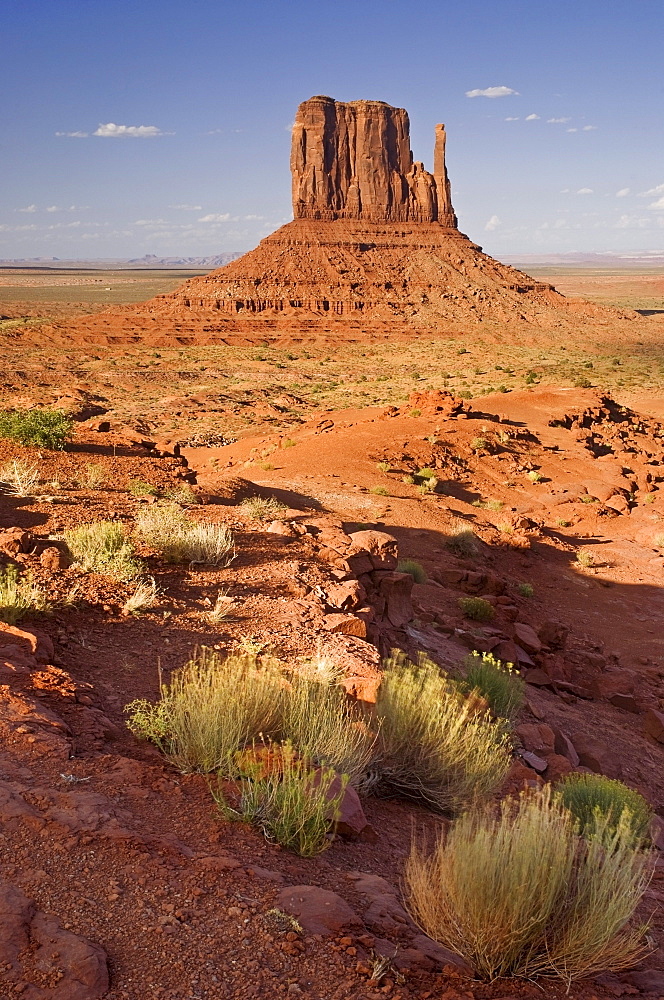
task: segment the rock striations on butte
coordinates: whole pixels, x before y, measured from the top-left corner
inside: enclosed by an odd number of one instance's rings
[[[299,105],[293,129],[291,160],[294,220],[261,241],[256,249],[208,275],[191,279],[173,293],[159,296],[143,304],[110,311],[44,332],[51,341],[99,343],[147,342],[153,345],[273,342],[282,343],[321,339],[366,340],[417,334],[460,334],[482,323],[484,329],[518,325],[526,331],[557,330],[565,336],[580,320],[600,325],[618,315],[615,311],[566,299],[553,288],[489,257],[457,229],[445,159],[446,135],[444,125],[436,125],[433,174],[412,158],[408,112],[377,101],[338,102],[319,95]]]

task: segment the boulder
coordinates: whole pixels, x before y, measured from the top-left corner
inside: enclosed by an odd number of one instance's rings
[[[411,596],[414,583],[413,577],[408,573],[388,572],[381,577],[379,585],[379,593],[386,601],[385,614],[392,626],[399,628],[411,621],[414,615]]]
[[[55,546],[48,546],[42,550],[39,558],[41,567],[49,572],[53,573],[66,568],[71,563],[71,559],[60,549]]]
[[[324,596],[327,603],[330,607],[344,611],[353,611],[364,603],[366,599],[366,592],[361,584],[356,580],[349,580],[334,584],[329,584],[324,587]]]
[[[29,530],[18,527],[13,527],[0,531],[0,553],[10,557],[13,557],[20,553],[26,553],[30,551],[34,545],[34,537]]]
[[[546,756],[555,752],[555,735],[553,730],[547,725],[543,723],[523,723],[516,727],[515,733],[524,749]]]
[[[538,632],[539,637],[543,645],[555,650],[561,650],[565,648],[569,632],[569,628],[560,622],[549,620],[543,623]]]
[[[530,625],[520,622],[515,622],[513,626],[514,634],[514,639],[528,654],[535,654],[539,653],[542,647],[542,643],[536,632]]]
[[[356,575],[373,570],[392,570],[396,568],[398,560],[398,547],[397,540],[392,536],[383,532],[372,530],[357,531],[350,535],[351,545],[346,554],[346,560]]]
[[[643,717],[644,730],[646,734],[656,740],[657,742],[664,743],[664,713],[650,707],[645,713]]]
[[[337,936],[343,929],[355,928],[363,926],[361,919],[345,900],[336,893],[317,886],[307,885],[283,887],[277,898],[277,907],[296,918],[306,933],[324,936]]]
[[[333,613],[325,615],[323,621],[323,627],[328,631],[334,633],[362,638],[366,638],[367,632],[367,626],[366,621],[357,616],[350,614]]]

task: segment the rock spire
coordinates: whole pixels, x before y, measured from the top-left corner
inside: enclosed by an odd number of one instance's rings
[[[433,175],[425,170],[421,162],[414,161],[410,147],[409,120],[406,110],[377,101],[338,102],[328,97],[318,96],[305,101],[299,106],[293,128],[291,158],[294,218],[327,221],[342,219],[376,222],[438,222],[447,227],[456,228],[457,222],[452,206],[450,185],[445,165],[445,125],[436,125],[436,132]]]

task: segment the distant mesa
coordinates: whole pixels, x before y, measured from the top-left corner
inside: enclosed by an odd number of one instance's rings
[[[407,111],[379,101],[338,102],[329,97],[315,96],[299,105],[293,129],[291,163],[294,220],[267,237],[253,250],[209,274],[190,279],[174,292],[138,305],[111,310],[31,334],[62,343],[148,343],[155,346],[219,344],[290,343],[308,341],[363,341],[421,334],[466,334],[481,323],[484,329],[554,330],[562,336],[572,336],[580,321],[602,323],[621,317],[616,311],[565,298],[552,287],[490,257],[458,230],[445,161],[446,133],[442,123],[435,127],[433,174],[412,158]]]

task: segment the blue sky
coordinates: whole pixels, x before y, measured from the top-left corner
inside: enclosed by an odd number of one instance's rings
[[[502,0],[419,0],[309,0],[188,0],[0,0],[3,46],[0,83],[0,258],[52,256],[63,258],[205,255],[228,250],[246,250],[290,217],[289,130],[298,102],[321,93],[343,100],[380,99],[409,110],[414,155],[431,170],[434,124],[443,120],[448,128],[448,163],[460,228],[493,254],[660,249],[664,246],[664,79],[661,56],[664,10],[661,0]]]

